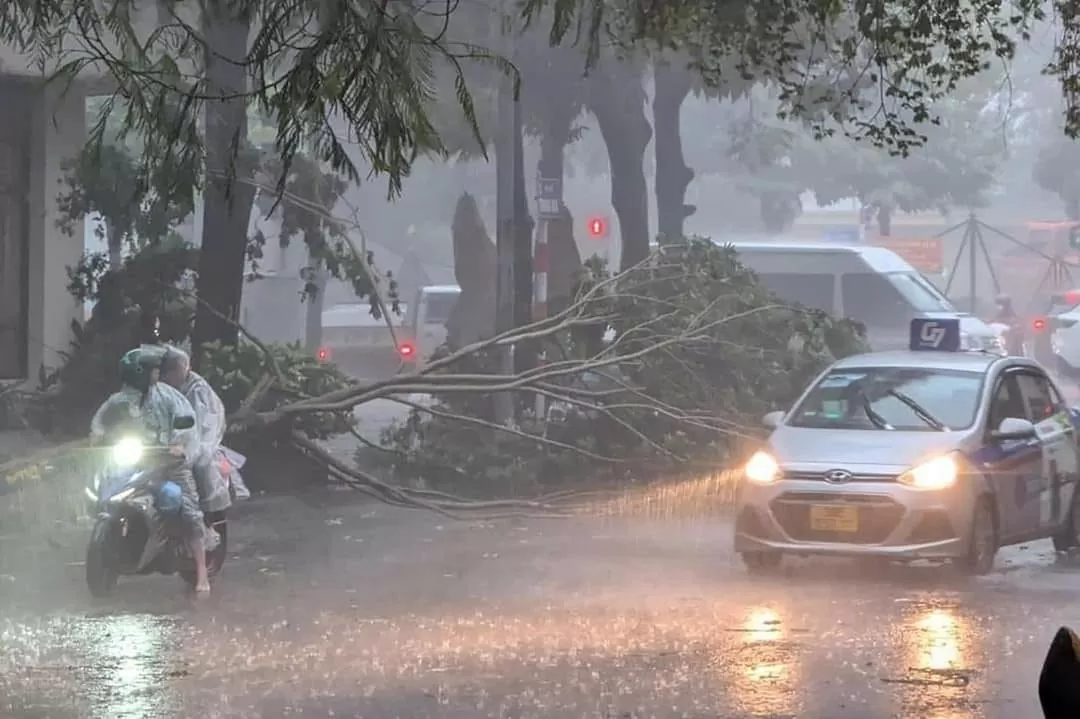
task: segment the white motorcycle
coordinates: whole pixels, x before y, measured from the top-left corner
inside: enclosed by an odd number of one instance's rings
[[[178,573],[191,587],[195,586],[195,562],[180,532],[179,504],[182,493],[181,487],[167,478],[176,461],[167,448],[148,444],[136,435],[119,436],[109,447],[109,457],[85,492],[94,505],[96,518],[87,550],[85,571],[87,584],[92,597],[104,597],[109,595],[121,575],[169,574]],[[225,511],[204,514],[207,530],[204,535],[207,571],[212,578],[221,571],[227,552],[227,522]],[[195,426],[193,417],[177,418],[174,429],[183,430]]]

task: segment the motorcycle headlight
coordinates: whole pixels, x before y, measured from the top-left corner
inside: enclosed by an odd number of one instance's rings
[[[927,461],[912,468],[899,477],[899,481],[915,489],[928,490],[942,490],[952,487],[957,481],[959,469],[956,459],[950,455],[945,455]]]
[[[141,460],[144,450],[144,445],[139,439],[129,437],[120,439],[112,448],[111,457],[113,463],[119,467],[130,467],[136,464]]]
[[[744,473],[747,480],[757,484],[767,485],[776,482],[780,476],[780,468],[775,459],[765,451],[756,451],[745,466]]]

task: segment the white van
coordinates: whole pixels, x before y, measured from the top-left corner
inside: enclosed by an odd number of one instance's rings
[[[866,326],[868,340],[875,351],[908,348],[910,322],[915,317],[960,319],[964,348],[1003,352],[1000,338],[986,323],[976,317],[960,312],[934,285],[894,252],[882,247],[789,241],[773,241],[741,242],[729,242],[736,250],[740,260],[757,274],[763,284],[782,299],[824,311],[833,316],[850,318]]]
[[[422,364],[430,358],[434,351],[447,341],[447,323],[461,293],[461,287],[454,285],[434,285],[422,287],[417,293],[416,298],[409,308],[406,325],[411,338],[412,345],[406,345],[403,341],[400,353],[403,360]]]

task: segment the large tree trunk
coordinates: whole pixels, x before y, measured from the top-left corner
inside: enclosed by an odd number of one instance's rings
[[[645,113],[645,98],[640,68],[631,63],[623,63],[612,60],[592,75],[589,107],[597,119],[608,153],[611,172],[612,204],[619,220],[621,239],[621,267],[626,269],[644,260],[649,254],[649,230],[647,185],[644,170],[644,154],[653,132]]]
[[[193,354],[197,361],[201,344],[216,340],[234,344],[238,338],[237,327],[243,285],[249,222],[255,193],[252,183],[253,169],[247,143],[248,124],[245,96],[248,86],[244,62],[250,29],[250,18],[235,15],[229,4],[208,4],[203,15],[203,31],[207,44],[205,73],[208,95],[228,98],[206,102],[206,156],[207,179],[204,195],[202,240],[196,290],[199,300],[192,338]]]
[[[681,107],[691,88],[691,75],[685,67],[673,67],[667,64],[658,64],[654,69],[654,89],[653,112],[655,136],[655,153],[656,169],[654,189],[657,203],[658,233],[662,239],[676,240],[684,236],[684,220],[696,211],[696,207],[684,203],[687,188],[694,177],[694,172],[686,165],[681,144]]]

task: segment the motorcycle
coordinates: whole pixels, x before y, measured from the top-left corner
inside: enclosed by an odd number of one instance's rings
[[[182,490],[176,483],[168,480],[168,473],[177,461],[166,447],[157,447],[145,442],[136,435],[127,434],[117,438],[109,448],[109,459],[95,475],[92,486],[86,488],[86,494],[93,503],[96,518],[87,549],[85,568],[87,585],[92,596],[99,598],[109,596],[120,576],[177,573],[194,589],[196,582],[195,563],[186,542],[181,539],[179,509]],[[227,550],[227,529],[226,512],[205,513],[206,566],[210,577],[216,576],[222,570]],[[176,420],[173,428],[183,430],[194,426],[194,418],[184,417]]]

